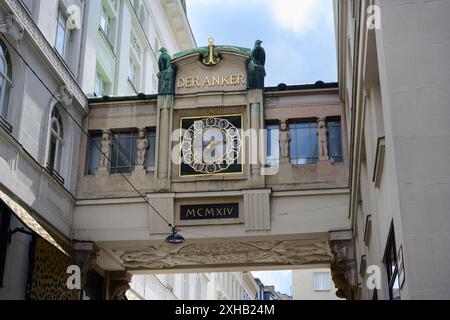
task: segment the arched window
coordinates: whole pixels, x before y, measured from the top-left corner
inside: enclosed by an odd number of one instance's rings
[[[8,49],[4,43],[0,39],[0,115],[6,122],[8,117],[8,111],[10,91],[12,86],[12,69],[10,55]]]
[[[63,132],[63,123],[62,118],[59,111],[57,107],[54,107],[51,115],[50,128],[49,155],[48,153],[48,167],[59,174],[61,169],[61,165],[62,151],[64,142],[63,137],[64,137]]]

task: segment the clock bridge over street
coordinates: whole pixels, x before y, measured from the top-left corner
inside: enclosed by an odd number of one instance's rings
[[[339,97],[337,84],[318,83],[311,85],[264,87],[265,53],[258,40],[253,50],[229,46],[218,46],[210,39],[209,46],[176,54],[172,57],[163,49],[159,62],[159,94],[124,97],[106,97],[91,99],[89,116],[84,125],[93,138],[82,141],[81,150],[87,150],[79,175],[78,193],[74,216],[74,239],[94,243],[97,251],[96,265],[107,271],[125,270],[134,274],[209,271],[290,269],[331,265],[335,282],[342,296],[351,296],[355,285],[355,257],[349,218],[348,169],[349,165],[345,113]],[[185,242],[177,245],[164,242],[171,231],[170,225],[176,226],[177,232],[185,238]],[[262,145],[268,161],[244,161],[260,150]],[[249,129],[265,132],[255,140],[245,138],[243,133]],[[111,163],[91,146],[97,142]]]

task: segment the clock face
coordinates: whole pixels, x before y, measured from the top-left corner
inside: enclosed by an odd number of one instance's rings
[[[186,118],[181,118],[181,127],[183,132],[181,139],[181,153],[182,161],[180,165],[180,176],[206,175],[242,173],[241,154],[242,143],[240,129],[241,131],[242,115],[234,115],[232,116],[214,116],[208,117]]]

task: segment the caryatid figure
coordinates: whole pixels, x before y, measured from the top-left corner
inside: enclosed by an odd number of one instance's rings
[[[288,131],[288,126],[286,121],[282,121],[280,125],[280,131],[279,138],[281,157],[283,159],[288,159],[289,157],[289,147],[291,139],[289,129]]]
[[[101,143],[101,151],[102,153],[101,158],[99,171],[104,172],[108,170],[108,164],[109,160],[108,159],[110,156],[111,144],[112,144],[110,131],[103,131]]]
[[[327,131],[328,133],[326,122],[326,118],[324,117],[320,117],[322,118],[318,118],[318,128],[319,148],[319,159],[322,160],[329,160],[328,149],[328,142]]]
[[[137,157],[136,163],[138,167],[143,167],[144,165],[146,154],[149,147],[149,144],[145,134],[145,129],[140,129],[139,132],[138,138],[136,143]]]

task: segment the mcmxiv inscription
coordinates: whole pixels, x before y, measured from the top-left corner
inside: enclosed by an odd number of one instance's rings
[[[230,204],[218,204],[196,205],[182,205],[180,208],[180,220],[194,220],[217,219],[232,219],[239,218],[239,203],[232,203]]]

